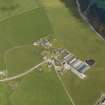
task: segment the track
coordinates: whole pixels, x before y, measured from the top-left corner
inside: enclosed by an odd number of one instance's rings
[[[0,82],[5,82],[10,81],[16,79],[17,79],[26,75],[27,75],[42,65],[48,62],[46,61],[41,62],[40,64],[36,65],[27,71],[16,76],[10,77],[3,79],[0,80]]]
[[[62,85],[63,89],[64,87],[65,92],[69,99],[72,104],[72,105],[76,105],[74,102],[74,101],[70,94],[63,81],[62,78],[56,70],[55,71],[57,76]]]

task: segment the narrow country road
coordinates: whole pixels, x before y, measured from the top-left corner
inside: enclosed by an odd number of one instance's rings
[[[17,79],[26,75],[30,73],[36,69],[37,68],[46,63],[47,63],[47,60],[40,63],[41,64],[36,65],[27,71],[18,75],[12,77],[4,78],[6,79],[1,79],[0,82],[5,82],[10,81],[16,79]]]

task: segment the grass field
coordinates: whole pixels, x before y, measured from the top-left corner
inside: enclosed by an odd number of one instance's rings
[[[6,83],[1,83],[0,90],[1,91],[0,98],[1,101],[0,102],[1,105],[32,105],[40,105],[44,104],[49,105],[64,105],[64,104],[68,105],[72,105],[63,88],[56,75],[54,71],[50,71],[50,73],[46,65],[45,65],[41,68],[45,71],[39,71],[33,72],[26,76],[18,80],[10,81]],[[11,85],[9,85],[14,83],[17,84],[17,87],[15,87],[15,90],[11,88]]]
[[[25,3],[24,0],[17,0],[19,1],[15,0],[1,0],[0,3],[0,21],[4,21],[2,20],[6,21],[4,20],[10,18],[13,16],[25,13],[25,12],[33,10],[36,8],[40,8],[39,7],[37,0],[25,0]]]
[[[28,45],[17,48],[12,50],[14,51],[10,51],[6,56],[6,64],[8,72],[9,77],[12,76],[16,75],[21,74],[21,73],[26,71],[38,64],[43,60],[41,56],[40,57],[41,51],[41,49],[37,47],[31,45],[27,46]]]
[[[64,5],[61,3],[62,6],[58,7],[60,6],[51,7],[51,9],[48,5],[48,1],[47,0],[47,5],[45,5],[46,11],[49,17],[51,17],[50,19],[53,26],[54,26],[55,34],[56,34],[55,37],[59,40],[60,40],[58,43],[59,46],[59,42],[61,42],[61,46],[62,46],[65,48],[67,48],[72,52],[82,59],[85,59],[89,57],[95,59],[97,64],[96,65],[95,67],[90,70],[87,74],[87,79],[83,81],[78,78],[73,74],[72,73],[68,73],[66,74],[62,77],[64,81],[67,88],[71,94],[72,98],[73,98],[76,105],[94,105],[96,101],[100,96],[101,94],[105,92],[105,78],[104,80],[105,73],[105,69],[104,71],[105,64],[104,60],[105,58],[104,53],[105,55],[105,48],[104,50],[105,44],[105,42],[98,37],[94,32],[92,32],[88,25],[84,22],[82,22],[80,18],[79,20],[72,12],[73,11],[67,8],[64,8]],[[56,3],[56,0],[53,0],[53,2],[55,1]],[[50,5],[50,0],[49,3]],[[45,4],[44,2],[43,4]],[[72,3],[72,0],[71,1]]]
[[[10,5],[18,2],[21,6],[20,8],[19,8],[14,11],[9,11],[8,13],[4,13],[4,14],[0,13],[0,69],[3,70],[7,69],[8,75],[8,77],[14,76],[22,73],[28,70],[42,61],[42,60],[41,56],[40,58],[41,48],[36,47],[32,46],[33,42],[39,39],[40,38],[53,34],[53,30],[51,24],[47,15],[41,5],[39,5],[37,1],[32,1],[27,0],[24,4],[24,1],[18,0],[20,1],[14,1],[14,3],[10,3]],[[65,92],[56,75],[55,72],[41,72],[43,73],[38,72],[34,72],[30,74],[23,78],[19,79],[19,81],[16,80],[4,83],[0,83],[0,88],[1,92],[0,97],[0,105],[36,105],[34,104],[39,105],[43,104],[50,105],[65,105],[63,104],[71,105],[71,103]],[[13,88],[13,87],[15,87],[15,92]],[[4,1],[2,1],[3,3],[4,5]],[[16,85],[17,87],[14,86]]]
[[[81,80],[74,75],[70,72],[62,76],[62,79],[67,89],[75,104],[76,105],[93,105],[101,94],[105,92],[105,79],[104,81],[105,69],[104,71],[105,63],[104,61],[105,57],[105,42],[98,37],[94,32],[92,32],[88,25],[83,21],[79,17],[75,9],[71,7],[68,9],[64,2],[60,2],[60,0],[26,0],[26,2],[23,0],[11,0],[14,2],[9,2],[10,7],[16,3],[21,6],[16,9],[7,13],[2,14],[0,10],[0,69],[3,70],[7,69],[9,76],[12,76],[23,73],[32,67],[40,63],[42,60],[40,53],[42,49],[32,46],[33,42],[38,39],[50,35],[57,39],[55,46],[63,47],[68,49],[77,56],[82,59],[88,58],[93,58],[96,62],[96,66],[89,70],[87,74],[87,80]],[[49,71],[47,67],[42,67],[43,72],[33,72],[20,79],[4,83],[0,83],[0,105],[74,105],[70,101],[55,72],[53,71]],[[12,82],[17,84],[15,90],[11,88]],[[3,4],[4,6],[6,0],[1,0],[0,9]],[[70,0],[71,4],[74,0]]]
[[[0,23],[0,35],[1,33],[0,37],[1,41],[0,42],[0,68],[2,69],[4,68],[5,70],[5,65],[2,64],[4,64],[3,59],[4,52],[8,51],[8,49],[18,46],[25,45],[32,45],[34,41],[40,38],[41,37],[43,37],[52,33],[52,28],[51,30],[50,24],[47,18],[46,13],[45,15],[42,9],[36,9],[34,10],[33,10],[27,13],[25,13],[21,15],[16,16],[6,20]],[[38,19],[39,21],[39,22],[37,21]],[[44,18],[44,22],[43,20]]]
[[[34,105],[66,105],[64,104],[68,105],[72,105],[69,100],[64,90],[57,77],[56,76],[55,72],[50,72],[46,71],[47,68],[45,67],[44,66],[43,71],[45,68],[45,72],[36,72],[36,73],[34,72],[26,77],[24,78],[23,79],[20,84],[19,88],[10,96],[11,102],[12,105],[31,105],[29,104]],[[21,95],[22,97],[22,98],[20,97]]]

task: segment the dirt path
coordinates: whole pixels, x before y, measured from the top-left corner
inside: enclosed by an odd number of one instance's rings
[[[25,72],[15,76],[6,78],[5,79],[1,79],[0,82],[5,82],[9,81],[20,78],[26,75],[27,75],[39,67],[47,62],[48,61],[44,61],[40,63],[41,64],[36,65],[28,70],[28,71]]]
[[[56,70],[55,71],[56,73],[58,78],[62,85],[65,91],[65,92],[69,99],[72,104],[72,105],[76,105],[74,102],[74,101],[71,95],[70,94],[70,93],[66,87],[63,81],[61,76],[60,76]]]

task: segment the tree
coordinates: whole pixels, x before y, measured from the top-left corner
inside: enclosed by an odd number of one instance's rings
[[[16,0],[0,0],[0,9],[2,12],[6,12],[14,10],[18,7],[18,3],[17,5]]]

